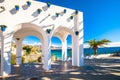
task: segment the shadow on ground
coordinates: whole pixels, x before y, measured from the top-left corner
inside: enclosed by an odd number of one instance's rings
[[[48,70],[47,72],[42,69],[42,65],[38,63],[36,63],[22,64],[21,66],[17,67],[14,65],[12,65],[12,71],[11,76],[7,78],[7,77],[3,79],[4,78],[0,78],[0,80],[120,80],[120,59],[85,59],[85,66],[81,67],[74,67],[71,65],[71,61],[66,62],[62,62],[60,61],[56,63],[52,64],[52,68],[49,72]],[[17,76],[12,76],[15,75]]]

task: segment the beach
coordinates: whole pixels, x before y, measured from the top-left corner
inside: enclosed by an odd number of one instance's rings
[[[23,64],[18,67],[14,65],[12,65],[12,74],[4,79],[1,78],[3,77],[0,77],[0,80],[62,80],[60,79],[65,80],[120,80],[120,57],[113,57],[106,55],[106,58],[105,55],[99,55],[99,57],[97,56],[93,58],[92,57],[90,58],[85,58],[84,61],[85,62],[84,66],[80,67],[75,67],[75,66],[73,67],[71,63],[71,61],[64,62],[60,61],[58,61],[54,63],[52,63],[52,67],[50,71],[45,71],[42,69],[42,65],[39,63],[29,63]]]

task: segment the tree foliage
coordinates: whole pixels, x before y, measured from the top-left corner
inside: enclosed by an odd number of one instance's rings
[[[26,55],[29,55],[31,53],[32,49],[32,47],[28,45],[26,46],[24,46],[23,49],[24,50],[26,51]]]
[[[97,53],[97,50],[99,46],[107,45],[107,44],[112,41],[106,39],[98,40],[94,39],[86,42],[89,43],[91,49],[92,48],[94,51],[94,55],[98,54]]]

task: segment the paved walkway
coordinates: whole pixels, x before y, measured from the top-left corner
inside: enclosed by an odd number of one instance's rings
[[[0,78],[0,80],[120,80],[120,59],[85,59],[85,66],[81,67],[72,67],[71,62],[72,61],[66,62],[62,62],[60,61],[56,63],[52,64],[52,70],[48,71],[44,71],[42,68],[41,64],[37,63],[22,64],[20,67],[18,67],[14,65],[12,67],[12,75],[11,73],[10,77],[6,78]]]

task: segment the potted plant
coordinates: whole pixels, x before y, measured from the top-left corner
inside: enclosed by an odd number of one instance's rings
[[[79,31],[75,31],[75,34],[78,35],[79,35]]]
[[[51,31],[51,29],[47,29],[46,32],[49,34]]]
[[[29,7],[31,4],[31,3],[32,2],[28,1],[26,2]]]
[[[48,2],[47,5],[47,7],[50,7],[51,3]]]
[[[56,13],[56,17],[58,17],[60,14],[61,13]]]
[[[19,10],[19,6],[17,5],[15,5],[15,10],[19,11],[17,10]]]
[[[1,31],[5,31],[7,27],[6,25],[0,25],[1,29]]]
[[[16,40],[20,40],[20,38],[16,38]]]
[[[78,13],[77,9],[75,12],[76,16]]]
[[[63,12],[66,13],[67,10],[65,8]]]
[[[41,9],[37,9],[37,13],[39,14],[43,11]]]
[[[71,21],[73,18],[73,16],[70,16]]]

